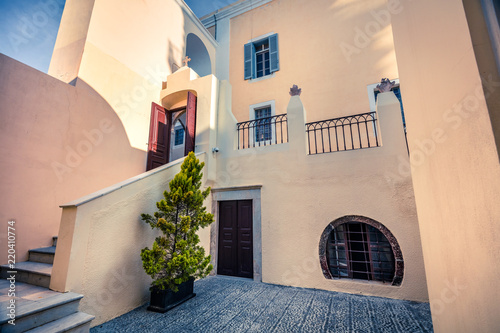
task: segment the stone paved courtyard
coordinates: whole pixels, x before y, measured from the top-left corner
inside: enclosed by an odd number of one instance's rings
[[[250,280],[218,276],[208,278],[195,282],[196,297],[164,314],[147,311],[145,305],[115,319],[91,329],[91,333],[106,332],[285,332],[433,332],[429,303],[421,303],[317,290],[280,286],[254,282]]]

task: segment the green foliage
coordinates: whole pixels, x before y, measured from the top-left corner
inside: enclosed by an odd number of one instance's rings
[[[200,188],[204,163],[200,163],[192,151],[190,152],[181,166],[181,170],[169,184],[169,191],[164,191],[164,199],[156,203],[158,210],[153,216],[146,214],[141,214],[142,220],[147,223],[154,229],[160,229],[163,235],[157,237],[151,249],[147,248],[142,249],[141,256],[146,273],[153,278],[152,287],[156,286],[161,289],[167,288],[175,291],[179,290],[177,286],[192,277],[199,278],[207,276],[213,268],[210,262],[211,256],[205,256],[204,248],[198,245],[200,240],[196,232],[201,228],[207,227],[214,221],[212,213],[207,213],[203,203],[210,192],[210,186],[202,192]]]

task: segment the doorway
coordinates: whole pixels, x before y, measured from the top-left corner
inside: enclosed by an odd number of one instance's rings
[[[252,200],[231,200],[229,201],[219,201],[219,229],[218,258],[217,273],[221,275],[225,275],[249,278],[253,278],[253,209]]]
[[[146,171],[153,169],[185,156],[195,148],[196,117],[197,97],[191,92],[187,92],[186,106],[169,110],[155,103],[152,103],[150,126],[148,145],[148,154]]]

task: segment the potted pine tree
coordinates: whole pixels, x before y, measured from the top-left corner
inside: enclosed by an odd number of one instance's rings
[[[148,310],[163,313],[195,296],[193,292],[193,283],[195,278],[202,278],[208,275],[213,268],[210,262],[211,256],[205,256],[205,251],[199,244],[200,240],[196,232],[201,228],[208,227],[214,220],[212,214],[207,212],[203,204],[204,200],[210,193],[210,187],[202,191],[201,189],[202,170],[204,166],[195,156],[193,152],[190,152],[181,166],[181,170],[169,184],[169,190],[164,192],[164,199],[156,203],[159,210],[152,215],[146,214],[141,214],[142,220],[147,223],[154,229],[158,229],[163,233],[156,238],[151,249],[147,247],[141,250],[141,256],[144,270],[153,278],[151,289],[151,301]]]

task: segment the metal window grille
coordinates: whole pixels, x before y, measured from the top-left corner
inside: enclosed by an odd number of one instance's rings
[[[337,226],[331,233],[327,245],[327,260],[329,269],[333,277],[340,278],[346,278],[378,281],[391,283],[394,277],[395,271],[395,260],[391,245],[385,236],[377,229],[365,223],[351,222]]]
[[[287,114],[282,114],[273,116],[256,119],[244,122],[237,123],[238,141],[238,149],[242,149],[256,147],[279,144],[288,142],[287,119]]]
[[[355,115],[314,122],[306,123],[306,131],[308,139],[308,146],[309,154],[316,154],[349,150],[377,147],[379,146],[375,112],[369,112]]]

